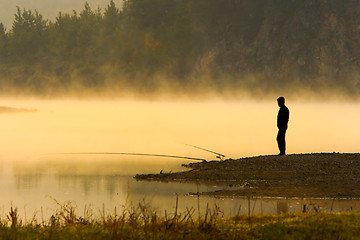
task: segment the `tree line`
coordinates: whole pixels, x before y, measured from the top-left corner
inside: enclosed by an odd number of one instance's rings
[[[205,85],[216,89],[235,88],[269,91],[281,88],[301,85],[315,88],[340,88],[350,93],[358,93],[360,86],[359,80],[360,52],[360,3],[355,0],[306,0],[302,1],[270,0],[125,0],[121,9],[111,0],[105,9],[92,9],[87,2],[81,12],[59,13],[55,20],[45,19],[37,10],[28,10],[18,7],[12,26],[8,30],[0,22],[0,90],[5,92],[9,89],[22,90],[35,94],[50,91],[77,89],[94,89],[98,91],[104,89],[133,90],[143,92],[155,91],[165,84],[172,89],[201,89]]]

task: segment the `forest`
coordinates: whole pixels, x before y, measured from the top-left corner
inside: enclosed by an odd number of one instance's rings
[[[329,91],[335,94],[340,93],[349,96],[357,96],[360,92],[360,2],[356,0],[172,0],[124,0],[121,9],[111,0],[105,9],[93,9],[86,2],[82,11],[60,12],[54,20],[45,19],[38,10],[27,10],[18,6],[14,21],[8,29],[0,22],[0,94],[56,95],[66,93],[89,92],[95,93],[112,91],[119,96],[129,91],[141,94],[156,94],[162,89],[171,92],[183,92],[190,94],[212,91],[218,93],[247,91],[256,94],[279,92],[285,89],[289,92],[305,89],[316,93]]]

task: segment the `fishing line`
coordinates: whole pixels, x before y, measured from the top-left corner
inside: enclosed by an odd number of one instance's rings
[[[218,155],[216,156],[221,159],[225,157],[225,155],[214,151],[203,148],[196,146],[188,144],[183,144],[194,148],[195,148],[205,151]]]
[[[81,153],[62,153],[60,154],[71,155],[123,155],[142,156],[148,156],[161,157],[176,158],[185,159],[202,161],[206,161],[206,159],[190,157],[182,156],[170,155],[156,154],[138,153],[128,153],[110,152],[85,152]]]

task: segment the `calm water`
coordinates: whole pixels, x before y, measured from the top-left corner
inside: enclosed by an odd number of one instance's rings
[[[107,101],[83,100],[79,101],[55,100],[50,101],[2,99],[1,106],[20,108],[36,108],[37,112],[0,114],[0,131],[2,138],[0,146],[0,215],[5,216],[11,205],[19,207],[20,215],[30,219],[35,212],[39,216],[42,210],[45,219],[58,208],[53,198],[62,203],[72,200],[81,215],[85,208],[92,208],[96,214],[103,208],[111,214],[116,206],[119,210],[124,204],[136,204],[140,201],[144,201],[159,212],[173,212],[177,194],[179,198],[179,210],[184,211],[191,208],[198,209],[198,197],[186,195],[190,192],[211,191],[227,187],[180,183],[139,182],[132,178],[136,173],[153,173],[185,170],[180,165],[190,161],[178,159],[113,155],[65,155],[60,153],[85,152],[131,152],[165,154],[205,158],[209,160],[215,159],[213,154],[189,147],[183,144],[192,144],[222,153],[232,158],[260,155],[277,154],[276,137],[276,116],[278,109],[276,102],[226,101],[119,101],[111,100]],[[287,135],[288,153],[329,152],[359,152],[360,132],[358,125],[360,118],[360,104],[352,103],[305,103],[288,101],[287,105],[290,110],[290,121]],[[217,198],[200,197],[200,212],[205,212],[206,203],[219,205],[226,215],[245,214],[252,213],[269,213],[302,211],[305,204],[309,210],[343,211],[360,210],[360,200],[287,200],[261,199]]]

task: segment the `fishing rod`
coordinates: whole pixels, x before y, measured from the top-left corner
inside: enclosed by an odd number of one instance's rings
[[[137,153],[129,153],[111,152],[85,152],[81,153],[64,153],[62,154],[73,155],[122,155],[141,156],[150,156],[159,157],[176,158],[185,159],[202,161],[206,161],[206,159],[189,157],[183,156],[168,155],[158,154]]]
[[[196,146],[188,144],[183,144],[185,145],[199,149],[205,151],[218,155],[216,157],[222,160],[225,156],[226,157],[225,155],[214,151],[203,148]]]

